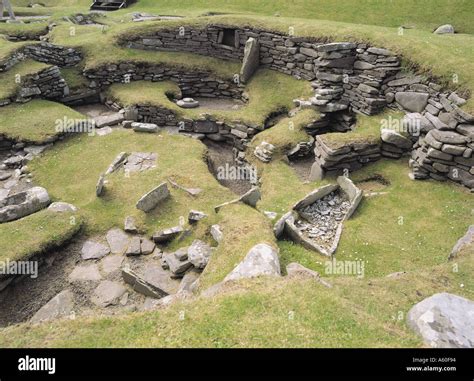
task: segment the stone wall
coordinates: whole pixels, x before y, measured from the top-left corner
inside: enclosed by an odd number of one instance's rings
[[[357,170],[361,168],[368,163],[379,160],[382,156],[380,142],[351,142],[335,149],[325,142],[324,135],[317,135],[315,143],[315,165],[321,167],[325,175],[340,174],[347,170],[350,172]]]
[[[68,94],[69,90],[65,81],[62,77],[59,69],[56,65],[42,70],[38,73],[26,76],[23,80],[17,93],[12,96],[11,98],[0,100],[0,106],[5,106],[15,101],[24,102],[36,97],[57,100]]]
[[[169,80],[177,83],[184,97],[199,97],[216,98],[218,97],[242,99],[243,86],[239,86],[230,80],[225,80],[217,78],[207,71],[194,71],[190,73],[184,69],[164,67],[163,65],[156,65],[148,63],[120,63],[103,66],[96,69],[87,70],[83,73],[91,82],[92,87],[104,88],[115,83],[125,83],[127,80],[134,81],[144,80],[149,81],[162,81]]]
[[[82,59],[81,53],[74,49],[52,44],[45,42],[40,42],[42,43],[26,46],[23,50],[23,54],[28,57],[40,62],[42,62],[61,67],[69,67],[74,66],[79,63]]]
[[[180,133],[189,134],[197,138],[207,138],[215,141],[228,143],[240,151],[244,151],[250,142],[251,138],[259,131],[244,123],[235,121],[231,123],[223,120],[219,120],[209,115],[204,115],[196,119],[189,119],[181,117],[171,110],[164,107],[161,107],[137,104],[136,106],[125,108],[125,115],[126,119],[132,119],[139,122],[156,124],[162,127],[168,127],[177,128]],[[119,110],[124,107],[112,99],[106,100],[106,105],[112,109]]]

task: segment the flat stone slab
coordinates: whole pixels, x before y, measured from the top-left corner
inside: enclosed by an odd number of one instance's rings
[[[57,295],[46,304],[37,311],[30,320],[31,323],[38,323],[42,322],[49,321],[63,317],[69,316],[73,312],[74,302],[74,297],[72,291],[68,290],[64,290]]]
[[[113,255],[110,255],[105,257],[101,260],[102,270],[104,273],[109,274],[116,271],[120,270],[121,267],[124,259],[123,255],[117,254]]]
[[[180,284],[180,280],[175,279],[171,279],[169,271],[164,270],[160,265],[156,264],[147,265],[145,272],[144,270],[143,279],[148,283],[161,290],[166,294],[172,294],[176,293],[178,289]]]
[[[105,307],[118,304],[119,300],[126,292],[126,288],[120,283],[107,280],[103,280],[95,290],[91,298],[92,302],[96,305],[100,307]]]
[[[159,265],[153,264],[148,266],[144,274],[139,274],[127,268],[122,269],[122,277],[127,284],[131,285],[134,290],[146,296],[154,298],[161,298],[175,292],[179,285],[179,281],[170,278],[170,272],[163,270]]]
[[[71,273],[68,278],[70,282],[83,281],[98,281],[102,279],[97,264],[90,264],[88,265],[80,265],[75,267]]]
[[[110,252],[114,254],[124,254],[129,244],[130,240],[129,236],[123,231],[120,229],[116,228],[108,231],[106,235],[106,238],[110,248]]]
[[[104,257],[110,253],[110,248],[107,246],[103,244],[91,240],[87,240],[84,244],[81,250],[81,253],[82,259],[86,260],[93,259],[99,259],[103,257]]]
[[[100,129],[107,126],[111,126],[120,124],[124,119],[123,114],[119,113],[115,113],[110,115],[98,116],[94,118],[95,127]]]
[[[474,348],[474,302],[456,295],[445,293],[439,293],[428,298],[415,305],[408,313],[407,317],[408,325],[417,333],[422,337],[424,342],[428,345],[435,348]]]
[[[156,243],[165,243],[170,241],[177,237],[177,236],[183,232],[183,228],[180,226],[170,228],[166,229],[153,233],[153,241]]]
[[[131,128],[136,132],[154,133],[158,131],[158,125],[150,123],[144,123],[134,122],[131,124]]]
[[[277,251],[272,247],[264,243],[256,245],[250,249],[243,261],[230,273],[225,277],[224,282],[246,278],[251,278],[261,276],[280,276],[280,264]]]
[[[164,182],[141,197],[139,201],[137,202],[136,207],[140,210],[144,211],[145,213],[149,212],[158,206],[159,203],[163,201],[170,196],[170,193],[166,182]]]
[[[151,169],[156,168],[156,163],[158,155],[155,153],[149,152],[151,153],[141,152],[132,152],[128,157],[124,165],[125,171],[130,172],[139,172]]]

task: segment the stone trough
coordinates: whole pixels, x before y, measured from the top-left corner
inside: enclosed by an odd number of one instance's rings
[[[343,228],[343,222],[352,216],[363,197],[363,192],[355,186],[351,180],[343,176],[337,177],[337,184],[329,184],[321,187],[313,191],[295,205],[290,212],[284,215],[275,225],[274,231],[277,238],[285,233],[292,240],[310,250],[316,251],[326,256],[332,256],[337,248]]]

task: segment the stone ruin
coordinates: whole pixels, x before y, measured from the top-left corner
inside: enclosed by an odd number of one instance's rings
[[[318,252],[326,256],[332,256],[336,250],[342,233],[343,226],[343,222],[351,217],[357,208],[363,196],[363,192],[355,186],[351,180],[343,176],[337,177],[337,184],[328,184],[313,191],[300,201],[294,205],[291,211],[283,216],[275,225],[274,231],[277,238],[279,238],[284,234],[292,240],[310,250]]]

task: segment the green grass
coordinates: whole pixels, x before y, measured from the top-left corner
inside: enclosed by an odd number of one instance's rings
[[[0,245],[3,249],[0,253],[0,261],[11,260],[9,261],[26,260],[36,254],[39,254],[60,246],[66,242],[76,234],[80,229],[82,225],[82,218],[71,213],[56,213],[44,210],[18,220],[7,223],[0,224]]]
[[[37,22],[39,23],[19,24],[14,24],[0,23],[0,34],[13,37],[24,38],[27,40],[34,40],[39,39],[39,37],[48,33],[48,24],[45,22]]]
[[[14,96],[18,91],[21,85],[21,83],[28,79],[29,76],[37,73],[51,66],[46,64],[28,59],[17,64],[12,68],[5,72],[0,73],[0,83],[2,83],[2,87],[0,89],[0,100],[7,99]]]
[[[72,120],[80,120],[85,119],[83,115],[61,104],[44,100],[33,100],[23,104],[12,104],[1,108],[0,113],[0,134],[12,140],[29,142],[38,144],[49,141],[59,133],[56,129],[57,122],[65,119]]]
[[[228,285],[225,295],[177,304],[163,311],[129,314],[119,317],[87,317],[35,326],[21,325],[0,330],[0,347],[46,346],[59,347],[197,347],[417,347],[423,344],[407,327],[404,320],[398,321],[393,317],[407,312],[412,305],[437,292],[450,292],[474,299],[472,249],[454,261],[460,267],[457,273],[446,259],[454,244],[472,222],[473,199],[468,191],[457,184],[409,180],[406,160],[382,160],[351,175],[355,182],[379,174],[391,183],[379,189],[387,194],[365,198],[352,218],[346,222],[336,256],[337,260],[364,261],[365,279],[325,274],[325,257],[287,241],[278,242],[282,267],[295,261],[320,272],[334,286],[331,290],[309,280],[259,279]],[[122,227],[125,216],[133,215],[144,233],[174,225],[193,208],[210,215],[192,228],[192,234],[181,243],[173,242],[168,249],[173,250],[198,238],[211,242],[208,228],[216,222],[221,225],[225,238],[215,251],[201,278],[201,290],[221,281],[246,254],[249,248],[259,242],[276,243],[271,230],[272,222],[258,211],[270,210],[282,214],[312,189],[335,179],[328,178],[320,182],[302,183],[293,168],[278,158],[289,146],[307,138],[301,128],[315,113],[303,110],[293,118],[295,130],[288,129],[289,118],[256,136],[250,149],[263,140],[276,144],[279,152],[270,164],[255,162],[261,176],[262,199],[256,210],[242,204],[230,206],[215,214],[212,207],[236,197],[231,191],[219,185],[209,172],[204,160],[205,148],[199,141],[166,134],[141,134],[119,129],[106,136],[75,136],[55,146],[29,164],[36,183],[45,187],[54,199],[72,203],[79,207],[85,226],[85,235],[102,234],[113,226]],[[261,13],[257,15],[229,15],[185,20],[186,24],[201,25],[212,23],[253,26],[283,32],[293,27],[297,36],[312,36],[321,41],[338,40],[365,41],[403,55],[406,67],[414,66],[422,73],[434,75],[451,88],[474,89],[474,37],[470,35],[436,36],[430,32],[437,24],[452,22],[461,32],[472,33],[472,2],[434,0],[429,3],[401,0],[397,2],[363,0],[358,2],[318,0],[305,7],[309,1],[256,3],[250,0],[177,2],[142,0],[133,8],[107,15],[111,26],[105,34],[95,27],[76,27],[76,35],[71,37],[68,23],[59,25],[52,34],[52,42],[81,49],[85,55],[84,69],[120,62],[142,62],[185,68],[206,68],[222,78],[230,78],[239,71],[239,64],[185,53],[137,51],[118,47],[124,33],[152,33],[159,28],[182,25],[184,21],[137,24],[116,23],[129,12],[147,9],[154,12],[195,16],[210,10]],[[0,225],[0,245],[10,249],[6,258],[20,258],[66,236],[71,226],[44,211],[16,222]],[[250,104],[228,117],[260,119],[276,106],[289,109],[292,98],[304,96],[309,89],[307,83],[262,69],[249,84]],[[159,161],[156,169],[126,177],[122,171],[111,175],[102,199],[95,196],[96,180],[121,151],[157,152]],[[182,186],[203,188],[203,192],[195,198],[171,187],[171,197],[147,216],[134,207],[139,197],[170,176]],[[125,102],[169,102],[164,94],[177,88],[165,83],[137,83],[112,87],[111,92]],[[36,133],[39,140],[46,135],[42,128],[29,130],[34,109],[43,120],[55,120],[34,101],[17,107],[32,108],[21,117],[7,107],[0,110],[0,128],[6,128],[13,135]],[[379,140],[380,118],[399,115],[388,112],[376,117],[358,117],[358,127],[353,133],[325,135],[335,144],[346,144],[354,139]],[[49,5],[61,7],[40,10],[54,12],[55,16],[87,7],[86,1],[43,0]],[[76,69],[66,69],[65,78],[80,87],[83,81]],[[14,49],[11,44],[1,42],[0,57],[8,55]],[[398,271],[408,271],[402,279],[386,279],[386,275]],[[399,37],[397,27],[401,24],[416,26]],[[472,98],[464,109],[474,110]],[[277,12],[282,15],[278,18],[263,17]],[[184,321],[177,318],[182,310],[186,313]],[[459,77],[459,83],[452,83],[453,73]]]
[[[89,82],[87,78],[82,75],[82,66],[76,66],[74,67],[62,68],[60,69],[62,77],[63,77],[68,85],[69,89],[73,91],[82,88],[87,88]]]
[[[474,72],[471,67],[474,59],[474,36],[467,34],[445,35],[435,35],[428,31],[413,29],[406,29],[400,36],[398,28],[356,24],[322,20],[312,21],[294,18],[269,18],[251,15],[242,16],[238,15],[225,15],[206,18],[190,19],[186,24],[200,26],[210,23],[233,26],[245,26],[271,30],[287,34],[290,27],[296,37],[313,37],[322,41],[347,41],[366,42],[375,46],[387,48],[402,56],[406,68],[414,67],[419,73],[423,73],[431,77],[436,77],[436,81],[452,89],[460,89],[461,93],[465,92],[470,93],[474,87]],[[183,24],[183,20],[151,23],[135,26],[125,33],[137,35],[145,33],[151,34],[156,30],[169,26],[177,27]],[[474,102],[471,98],[464,107],[468,111],[474,112]]]
[[[120,317],[80,318],[30,327],[25,325],[16,326],[0,330],[0,344],[5,347],[215,347],[422,347],[421,340],[407,328],[405,319],[397,320],[398,315],[404,316],[412,305],[437,292],[452,292],[472,299],[472,274],[474,263],[470,257],[459,261],[459,272],[452,272],[452,265],[447,263],[411,273],[400,279],[370,279],[341,278],[332,280],[333,288],[327,289],[310,280],[295,279],[291,280],[259,279],[244,282],[230,287],[225,294],[212,298],[177,304],[161,311],[144,313],[134,313]],[[184,320],[178,319],[184,312]]]
[[[355,4],[354,0],[340,0],[336,2],[329,0],[295,0],[290,3],[280,0],[269,2],[263,2],[256,0],[236,0],[232,1],[214,0],[185,0],[178,3],[170,0],[141,0],[130,8],[116,13],[123,14],[133,11],[147,11],[162,14],[193,16],[208,12],[241,13],[254,13],[267,16],[279,15],[283,17],[296,17],[374,25],[397,27],[402,25],[430,31],[439,25],[447,23],[452,23],[460,33],[474,33],[470,16],[474,11],[473,3],[468,0],[396,0],[359,0]],[[42,1],[47,7],[37,9],[25,8],[29,2],[24,0],[15,2],[15,6],[22,12],[33,13],[64,12],[68,9],[85,11],[91,3],[87,0],[69,0],[65,1],[47,0]]]
[[[249,97],[248,103],[239,110],[213,110],[204,108],[192,109],[183,109],[169,100],[166,93],[176,97],[181,94],[176,84],[169,82],[151,82],[139,81],[128,84],[115,84],[111,86],[109,92],[110,96],[124,106],[140,104],[152,105],[166,108],[173,111],[178,117],[195,119],[204,113],[209,114],[218,119],[229,122],[238,120],[261,129],[268,116],[274,113],[279,113],[289,110],[292,106],[294,98],[309,96],[311,92],[311,85],[306,81],[300,81],[283,74],[268,70],[259,70],[250,81],[245,89]],[[274,91],[275,86],[286,91]]]
[[[381,175],[392,183],[378,191],[388,193],[378,196],[365,198],[352,218],[345,222],[341,240],[335,255],[338,260],[364,260],[366,276],[377,277],[400,271],[417,272],[424,268],[444,263],[457,240],[464,234],[472,220],[474,201],[468,190],[452,183],[442,183],[434,181],[413,181],[408,178],[409,171],[406,161],[383,160],[355,172],[351,177],[356,181],[377,175]],[[282,187],[283,191],[277,192],[269,185],[263,188],[263,197],[262,206],[269,209],[274,202],[277,206],[275,211],[281,213],[288,210],[305,193],[306,189],[294,191],[297,181],[290,168],[283,163],[274,163],[282,169],[275,168],[262,174],[275,187]],[[325,258],[304,249],[298,245],[285,242],[280,244],[282,258],[287,261],[301,257],[307,266],[324,273]]]
[[[162,134],[145,134],[135,133],[129,130],[120,130],[104,137],[80,135],[52,148],[30,164],[35,182],[46,188],[52,197],[71,203],[80,208],[85,220],[85,234],[100,234],[114,226],[121,227],[126,216],[131,215],[135,217],[140,228],[149,234],[157,230],[177,225],[181,216],[186,217],[192,208],[208,213],[209,217],[200,223],[187,240],[169,248],[172,249],[190,242],[195,238],[209,239],[208,228],[216,222],[221,225],[225,235],[225,240],[215,253],[202,278],[203,284],[211,284],[215,281],[219,281],[243,258],[250,247],[263,239],[270,243],[274,241],[270,223],[263,215],[243,204],[231,206],[215,214],[213,208],[220,203],[231,200],[237,197],[231,191],[221,186],[210,173],[204,160],[205,147],[201,142],[181,136]],[[99,199],[95,195],[95,185],[100,174],[104,172],[120,151],[133,152],[154,152],[158,154],[157,168],[141,173],[132,173],[128,178],[120,171],[109,177],[105,195]],[[184,192],[170,187],[171,197],[150,213],[145,214],[134,207],[141,195],[171,177],[182,186],[204,189],[197,198],[192,198]],[[78,181],[64,183],[64,178],[74,178]]]
[[[309,141],[309,137],[303,128],[308,125],[313,121],[319,119],[320,114],[314,110],[308,109],[297,113],[294,117],[283,118],[274,126],[260,133],[253,138],[250,147],[250,151],[252,151],[263,142],[269,143],[275,146],[275,149],[273,157],[276,158],[284,154],[289,150],[294,147],[300,142]]]

